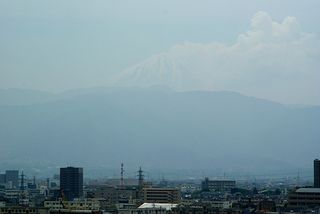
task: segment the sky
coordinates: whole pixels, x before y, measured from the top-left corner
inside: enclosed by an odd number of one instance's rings
[[[271,0],[267,1],[253,0],[232,1],[196,0],[157,0],[103,0],[99,1],[69,0],[44,1],[40,0],[0,0],[0,88],[17,88],[36,89],[55,92],[79,88],[125,85],[134,86],[150,86],[154,84],[164,84],[179,91],[192,90],[230,90],[283,103],[320,105],[319,66],[320,52],[319,39],[320,31],[319,14],[320,2],[316,0],[301,1],[295,0]]]

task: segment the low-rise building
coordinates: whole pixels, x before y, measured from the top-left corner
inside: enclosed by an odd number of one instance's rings
[[[179,189],[173,188],[144,188],[143,190],[143,194],[144,202],[147,203],[179,203],[181,199],[181,194]]]
[[[288,198],[288,206],[291,207],[313,207],[320,206],[320,188],[299,188],[293,192],[289,193]]]
[[[51,211],[55,211],[64,209],[73,210],[87,210],[96,211],[100,210],[100,205],[99,201],[95,200],[78,200],[76,201],[45,201],[44,203],[44,207],[49,209],[51,213]]]
[[[136,205],[118,207],[117,213],[120,214],[171,214],[173,208],[177,207],[177,204],[163,203],[144,203],[138,207],[134,206]]]
[[[97,185],[93,186],[92,184],[87,191],[87,197],[90,198],[101,199],[105,199],[109,204],[126,203],[135,203],[137,200],[139,196],[139,191],[136,187],[132,186],[127,186],[123,188],[114,187],[110,186],[102,185]]]
[[[0,214],[49,214],[49,210],[44,208],[40,208],[26,207],[11,206],[9,207],[0,207]]]
[[[103,212],[101,211],[84,210],[73,210],[67,209],[64,209],[60,210],[50,211],[50,214],[103,214]]]
[[[225,192],[230,192],[231,190],[231,189],[235,188],[236,184],[236,181],[232,180],[209,180],[209,178],[205,178],[205,179],[206,180],[202,181],[201,186],[202,191],[208,191]]]

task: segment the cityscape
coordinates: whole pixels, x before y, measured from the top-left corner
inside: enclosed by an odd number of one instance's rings
[[[69,0],[0,0],[0,214],[320,214],[320,0]]]
[[[143,169],[139,167],[136,178],[126,178],[124,172],[124,163],[121,164],[119,177],[115,179],[106,179],[84,180],[85,169],[71,166],[60,168],[60,173],[49,178],[39,180],[34,177],[28,180],[22,170],[6,170],[4,174],[0,174],[0,213],[33,213],[37,214],[54,213],[89,213],[150,214],[210,213],[219,214],[266,213],[318,213],[320,204],[320,160],[315,159],[313,164],[314,170],[314,176],[312,185],[299,185],[299,183],[282,182],[278,180],[244,182],[228,179],[213,179],[206,177],[200,181],[196,180],[166,180],[152,181],[146,180]]]

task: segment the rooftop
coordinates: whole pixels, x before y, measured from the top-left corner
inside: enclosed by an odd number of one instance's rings
[[[142,205],[137,208],[142,209],[158,208],[162,208],[167,210],[171,210],[173,208],[177,206],[177,204],[165,203],[143,203]]]
[[[320,193],[320,188],[300,188],[295,191],[298,193]]]

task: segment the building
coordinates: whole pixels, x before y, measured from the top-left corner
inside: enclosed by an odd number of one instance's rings
[[[320,160],[316,159],[314,161],[314,187],[316,188],[320,188]]]
[[[48,209],[42,208],[24,207],[16,207],[12,206],[14,207],[0,207],[0,214],[20,214],[24,213],[33,214],[49,214],[49,213]]]
[[[6,175],[4,174],[0,174],[0,184],[5,184],[6,182]]]
[[[175,188],[144,188],[143,191],[143,198],[145,203],[171,203],[176,204],[180,202],[181,196],[180,190]]]
[[[288,206],[291,207],[311,207],[309,208],[320,206],[320,188],[300,188],[296,190],[288,195]]]
[[[265,199],[261,201],[260,201],[257,208],[258,208],[259,211],[268,212],[276,212],[276,204],[273,200],[269,199]]]
[[[230,201],[210,201],[210,206],[214,208],[227,209],[233,208],[232,207],[232,202]]]
[[[176,207],[172,208],[172,210],[171,214],[205,214],[203,213],[210,214],[236,214],[251,213],[255,213],[253,212],[244,212],[244,209],[225,208],[221,208],[221,204],[217,205],[210,202],[204,202],[194,201],[190,203],[184,203],[180,204]]]
[[[99,211],[100,209],[100,204],[98,200],[76,200],[74,201],[45,201],[44,203],[44,207],[50,210],[50,212],[54,211],[58,211],[63,209],[74,210],[82,210]]]
[[[144,203],[136,209],[132,211],[131,210],[131,214],[167,214],[172,213],[171,210],[176,207],[177,207],[177,204],[173,204],[157,203]]]
[[[9,183],[9,187],[15,189],[19,188],[19,171],[17,170],[6,170],[5,175],[5,180],[8,185]]]
[[[67,168],[60,168],[60,190],[66,200],[74,200],[75,198],[79,198],[83,197],[83,168],[69,167],[65,167]]]
[[[66,209],[62,209],[57,211],[52,210],[54,211],[50,211],[50,214],[103,214],[103,212],[102,211],[98,211],[82,210],[72,210]]]
[[[138,187],[128,186],[123,187],[125,188],[121,188],[104,185],[93,185],[87,187],[87,198],[104,199],[107,203],[111,204],[124,203],[135,203],[140,199],[139,196],[139,192]]]
[[[230,192],[231,190],[231,189],[235,188],[236,184],[236,182],[232,180],[209,180],[209,178],[205,178],[205,179],[206,180],[202,181],[201,186],[202,191],[207,191],[224,192]]]
[[[7,204],[14,205],[19,203],[20,191],[21,190],[13,189],[6,189],[4,192],[4,197],[6,200]]]
[[[104,199],[105,200],[110,204],[114,204],[118,203],[118,200],[117,191],[116,187],[109,186],[105,185],[93,185],[86,187],[90,190],[87,190],[87,194],[86,194],[88,198],[100,199]]]
[[[117,210],[116,213],[121,214],[172,214],[172,209],[178,206],[177,205],[177,204],[156,203],[155,203],[144,203],[138,207],[136,205],[118,204],[121,206],[117,206]]]

